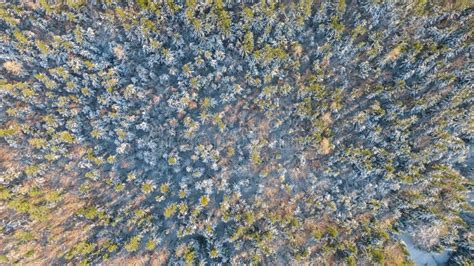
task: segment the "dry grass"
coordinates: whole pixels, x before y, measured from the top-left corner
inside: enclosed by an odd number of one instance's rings
[[[302,56],[303,52],[303,48],[302,45],[298,44],[294,44],[296,45],[293,45],[292,49],[293,51],[293,55],[298,58]]]
[[[38,231],[43,231],[48,230],[50,233],[50,238],[58,240],[62,245],[56,245],[55,243],[51,243],[45,248],[44,257],[51,257],[51,253],[58,257],[64,250],[65,247],[70,248],[75,244],[85,239],[87,236],[88,231],[86,226],[77,223],[72,229],[66,230],[64,226],[68,219],[74,215],[78,210],[84,206],[84,202],[82,201],[76,196],[72,194],[65,194],[59,208],[52,212],[49,220],[44,222],[39,223],[34,227]]]
[[[325,155],[330,153],[331,149],[330,148],[330,142],[328,138],[323,138],[323,139],[320,144],[320,146],[322,154],[326,154]]]
[[[327,126],[331,124],[332,122],[331,114],[328,112],[324,114],[321,119],[322,119],[322,120],[325,124]]]
[[[15,158],[18,158],[18,153],[14,150],[10,148],[6,147],[0,147],[0,169],[18,169],[20,164],[16,162]]]
[[[78,243],[86,239],[91,227],[81,223],[76,224],[71,228],[66,228],[66,224],[69,218],[73,216],[78,210],[84,206],[84,202],[80,200],[77,196],[70,194],[65,194],[62,201],[59,205],[60,207],[52,211],[48,216],[47,221],[35,221],[30,224],[31,232],[35,240],[18,245],[7,254],[10,261],[17,261],[21,265],[51,265],[53,259],[60,257],[68,250]],[[28,259],[24,256],[29,250],[34,250],[34,255]],[[42,233],[46,233],[48,239],[46,244],[39,242],[44,237]],[[14,243],[13,239],[9,238],[0,240],[4,243]]]
[[[19,1],[28,7],[34,9],[40,8],[42,6],[39,3],[39,1],[25,0],[21,0],[23,1]]]
[[[125,52],[122,46],[121,45],[117,45],[117,46],[113,48],[113,51],[115,55],[118,59],[123,59],[125,56]]]
[[[162,250],[156,251],[156,252],[152,254],[150,261],[150,265],[154,266],[158,266],[165,265],[166,262],[169,256],[169,252],[167,250],[163,249]]]
[[[116,266],[141,266],[148,265],[149,257],[148,255],[139,255],[135,256],[132,256],[120,257],[112,259],[108,261],[104,262],[104,265]],[[155,264],[158,265],[163,265],[161,264]]]
[[[385,260],[384,265],[414,265],[414,264],[408,261],[403,248],[399,243],[389,246],[384,249],[384,254]]]
[[[401,45],[399,45],[397,46],[391,50],[387,56],[387,59],[392,60],[392,61],[396,59],[397,59],[400,54],[402,50],[402,49]]]
[[[23,69],[21,63],[20,63],[16,61],[7,61],[3,63],[3,67],[10,73],[14,75],[20,75]]]

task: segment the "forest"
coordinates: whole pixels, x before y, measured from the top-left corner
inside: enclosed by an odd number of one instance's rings
[[[453,1],[307,0],[284,1],[162,0],[120,0],[10,1],[0,4],[0,265],[422,265],[425,259],[412,253],[409,244],[428,254],[448,253],[440,265],[474,265],[473,209],[474,161],[473,19],[474,3],[466,0]]]

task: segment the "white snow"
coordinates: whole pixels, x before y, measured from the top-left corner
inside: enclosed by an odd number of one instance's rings
[[[412,240],[411,236],[407,235],[408,234],[404,234],[399,237],[405,245],[410,255],[410,259],[417,265],[424,266],[429,266],[446,265],[449,258],[450,252],[449,250],[444,250],[442,253],[428,252],[420,249],[416,247]]]

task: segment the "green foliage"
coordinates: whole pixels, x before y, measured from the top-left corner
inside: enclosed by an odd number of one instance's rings
[[[192,265],[194,261],[196,256],[196,252],[194,250],[190,249],[187,249],[189,250],[185,253],[184,257],[184,261],[186,265]]]
[[[75,141],[75,137],[70,133],[67,131],[62,131],[61,133],[57,134],[57,136],[58,140],[59,140],[66,143],[73,143]]]
[[[4,22],[8,24],[11,26],[15,27],[19,22],[20,21],[14,18],[15,17],[10,16],[4,8],[3,6],[0,6],[0,20],[6,21]]]
[[[247,7],[244,7],[243,11],[246,21],[249,22],[254,18],[254,13],[252,9],[246,6]]]
[[[273,60],[283,60],[289,57],[288,56],[288,55],[282,48],[278,47],[273,47],[268,44],[265,47],[255,52],[255,57],[260,60],[267,63]]]
[[[29,139],[28,141],[30,145],[37,149],[40,149],[46,146],[47,142],[46,139],[42,138],[31,138],[33,139]]]
[[[126,186],[122,183],[117,183],[114,188],[116,192],[118,192],[122,191],[125,187]]]
[[[36,176],[40,171],[41,170],[40,165],[36,164],[32,164],[34,165],[30,165],[26,167],[24,171],[26,175],[31,177],[32,176]]]
[[[244,51],[249,54],[253,52],[254,46],[254,37],[252,32],[250,31],[248,31],[244,36],[243,47]]]
[[[149,5],[153,3],[152,1],[146,0],[137,0],[136,3],[140,8],[145,9],[145,10],[149,8]]]
[[[17,198],[12,200],[8,203],[8,205],[11,209],[12,208],[21,213],[25,213],[29,211],[30,210],[30,206],[26,200]]]
[[[373,261],[379,264],[383,265],[384,263],[385,256],[384,255],[384,251],[381,249],[372,249],[371,252],[371,254]]]
[[[171,156],[169,157],[168,158],[168,164],[171,165],[171,166],[176,164],[177,162],[177,158],[175,156]]]
[[[337,7],[338,12],[344,13],[343,12],[345,11],[346,7],[346,0],[339,0]]]
[[[218,18],[218,23],[221,29],[226,33],[228,33],[230,29],[231,23],[231,18],[227,11],[224,9],[224,5],[222,0],[215,0],[214,3],[214,9],[217,14]]]
[[[125,249],[129,252],[134,252],[138,250],[140,245],[141,237],[139,236],[133,236],[125,246]]]
[[[249,212],[245,213],[244,217],[245,221],[248,225],[252,225],[255,221],[255,217],[253,213],[252,212]]]
[[[217,249],[216,248],[212,248],[210,252],[209,253],[210,258],[217,258],[219,255],[219,253]]]
[[[426,9],[426,5],[428,4],[428,0],[418,0],[414,1],[414,9],[417,14],[422,15],[425,13]]]
[[[257,166],[262,163],[262,159],[261,158],[260,153],[257,149],[253,149],[251,153],[251,160],[253,164],[253,165]]]
[[[10,191],[6,188],[0,185],[0,200],[4,200],[8,199],[11,195]]]
[[[326,230],[329,236],[333,238],[336,238],[338,236],[338,232],[336,228],[331,226],[326,229]]]
[[[85,241],[83,241],[78,243],[70,250],[70,251],[65,254],[65,258],[68,260],[70,260],[79,255],[83,255],[82,256],[90,254],[95,250],[96,246],[96,244]]]
[[[97,207],[93,206],[85,208],[84,208],[78,211],[78,214],[83,216],[88,219],[93,219],[97,217],[99,213]]]
[[[47,45],[42,41],[38,39],[35,41],[37,49],[43,54],[47,54],[49,53],[49,49]]]
[[[28,242],[34,239],[34,237],[32,233],[28,231],[26,231],[20,230],[15,232],[14,237],[18,240],[22,242]]]
[[[113,253],[111,252],[115,252],[118,248],[119,247],[115,244],[112,244],[107,247],[108,252]]]
[[[24,255],[25,258],[30,258],[34,256],[35,254],[35,250],[31,249],[27,251]]]
[[[17,129],[13,128],[10,128],[6,129],[0,129],[0,137],[6,137],[13,136],[18,132]]]
[[[317,230],[313,231],[313,236],[316,240],[320,240],[323,236],[323,234],[320,230]]]
[[[177,4],[172,0],[166,0],[166,3],[171,12],[174,13],[178,12],[181,8],[181,6]]]
[[[66,3],[67,6],[73,9],[77,9],[85,5],[86,4],[86,0],[67,0]]]
[[[357,264],[356,259],[352,256],[350,256],[346,258],[347,265],[350,266],[356,266]]]
[[[142,191],[146,194],[147,194],[151,193],[154,189],[154,185],[151,183],[146,182],[142,184]]]
[[[81,242],[75,246],[77,247],[74,248],[74,253],[77,254],[84,255],[89,254],[93,252],[96,246],[96,244],[87,242],[83,241],[85,242]]]
[[[208,196],[207,195],[203,195],[202,197],[201,195],[200,201],[200,205],[203,206],[203,207],[208,205],[210,200]]]
[[[151,251],[155,249],[156,245],[155,241],[154,241],[150,239],[151,240],[148,240],[145,246],[146,250],[147,250]]]
[[[14,34],[14,36],[17,40],[19,43],[23,44],[27,44],[28,42],[28,40],[26,36],[19,30],[15,30],[13,34]]]
[[[342,24],[340,20],[337,16],[333,16],[331,19],[331,25],[334,30],[338,33],[339,33],[343,32],[345,28],[343,24]]]
[[[165,208],[164,212],[164,216],[167,218],[169,218],[175,214],[177,210],[177,205],[178,204],[174,203],[169,205]]]
[[[164,194],[168,193],[170,189],[169,183],[164,183],[160,185],[160,192]]]
[[[9,260],[7,256],[5,255],[0,255],[0,263],[8,263]]]

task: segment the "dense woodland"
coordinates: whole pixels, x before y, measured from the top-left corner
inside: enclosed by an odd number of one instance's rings
[[[408,234],[419,249],[431,252],[450,251],[449,265],[473,265],[473,225],[474,127],[472,66],[473,36],[473,5],[468,1],[356,1],[352,0],[246,1],[232,4],[222,0],[150,1],[65,1],[58,3],[43,1],[8,1],[0,6],[0,265],[306,265],[410,265],[414,263],[400,237]]]

